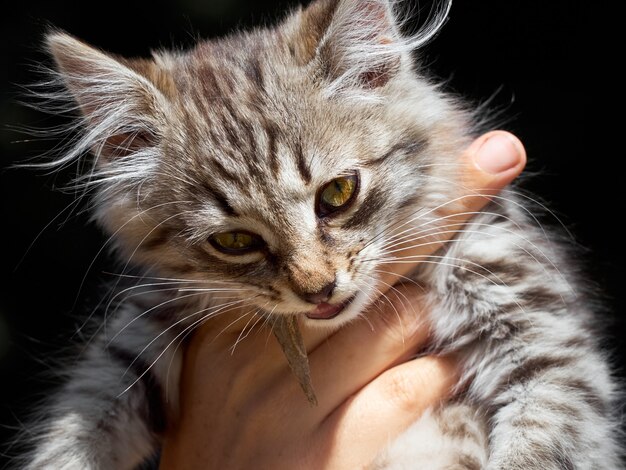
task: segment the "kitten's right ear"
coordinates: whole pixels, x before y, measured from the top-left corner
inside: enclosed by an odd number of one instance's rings
[[[441,1],[418,32],[408,35],[402,34],[403,14],[398,9],[398,0],[315,0],[304,9],[297,12],[289,18],[284,26],[290,52],[300,66],[311,64],[313,69],[325,79],[327,95],[344,94],[348,96],[370,99],[376,91],[381,89],[404,70],[413,73],[412,52],[430,40],[444,24],[451,6],[452,0]]]
[[[399,31],[397,19],[392,7],[394,0],[316,0],[295,17],[295,25],[291,33],[291,48],[296,59],[301,66],[315,59],[317,68],[321,70],[329,84],[328,89],[337,91],[348,90],[371,90],[382,87],[399,71],[402,57],[407,52],[406,44]]]
[[[98,157],[102,156],[105,160],[128,155],[154,145],[158,139],[160,123],[164,121],[164,113],[168,104],[167,98],[147,77],[139,73],[130,66],[131,62],[115,58],[65,33],[54,31],[46,35],[46,45],[54,59],[59,76],[77,104],[90,136],[90,147]]]

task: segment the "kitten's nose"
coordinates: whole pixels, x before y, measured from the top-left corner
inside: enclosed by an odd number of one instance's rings
[[[312,304],[320,304],[328,301],[329,300],[336,285],[335,279],[318,291],[313,293],[302,293],[301,296],[303,299]]]

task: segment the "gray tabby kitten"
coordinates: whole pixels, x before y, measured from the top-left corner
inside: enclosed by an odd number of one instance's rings
[[[239,33],[218,40],[201,42],[189,51],[156,51],[150,59],[124,59],[99,51],[62,32],[51,32],[46,39],[64,90],[50,96],[80,110],[81,134],[51,167],[64,166],[91,152],[94,165],[79,183],[93,195],[93,213],[123,262],[142,272],[134,285],[120,289],[107,320],[48,407],[47,418],[40,423],[27,469],[134,469],[156,455],[169,418],[175,417],[181,353],[178,343],[199,324],[242,306],[254,321],[294,314],[308,327],[338,328],[359,316],[378,296],[375,283],[387,264],[398,261],[398,246],[424,244],[453,226],[439,209],[462,208],[461,189],[452,182],[459,156],[472,139],[480,117],[462,107],[416,70],[412,52],[432,37],[444,21],[450,3],[417,36],[403,36],[392,0],[317,0],[271,28]],[[434,336],[433,352],[456,354],[462,364],[464,392],[457,402],[426,414],[373,463],[374,468],[461,469],[618,469],[621,452],[615,417],[616,386],[594,330],[594,314],[565,249],[539,226],[520,196],[508,192],[489,205],[436,254],[424,260],[411,277],[425,288]]]

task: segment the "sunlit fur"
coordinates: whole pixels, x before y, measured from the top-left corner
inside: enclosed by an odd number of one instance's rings
[[[390,263],[422,261],[409,279],[423,287],[434,333],[432,353],[456,352],[463,368],[458,405],[430,412],[375,461],[375,468],[471,468],[508,469],[620,468],[614,382],[594,328],[593,308],[560,241],[545,232],[532,214],[539,205],[507,190],[460,231],[444,214],[464,210],[465,189],[455,184],[458,156],[471,140],[481,117],[447,96],[417,68],[411,53],[433,37],[445,20],[451,2],[444,2],[417,34],[405,36],[397,5],[385,0],[320,0],[287,16],[278,26],[199,43],[190,51],[157,51],[151,59],[118,59],[61,32],[50,32],[46,43],[56,63],[55,86],[39,94],[62,110],[78,109],[80,132],[64,155],[44,166],[55,168],[80,160],[93,163],[75,183],[92,197],[93,213],[123,265],[119,285],[104,305],[108,318],[63,387],[51,400],[44,418],[33,429],[35,450],[27,457],[29,468],[133,468],[156,453],[167,422],[176,412],[181,343],[198,325],[243,307],[248,330],[269,326],[275,316],[297,314],[308,327],[345,328],[380,296],[379,278]],[[357,171],[360,187],[349,207],[326,218],[316,213],[316,194],[331,180]],[[234,255],[217,250],[208,240],[214,233],[248,231],[263,238],[265,249]],[[317,307],[306,299],[334,282],[328,304],[352,301],[334,320],[310,320],[304,315]],[[448,230],[454,235],[434,256],[402,258],[399,246],[430,244]]]

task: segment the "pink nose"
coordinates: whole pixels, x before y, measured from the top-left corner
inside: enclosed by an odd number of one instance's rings
[[[306,301],[312,304],[320,304],[328,301],[330,298],[337,283],[333,280],[318,291],[313,293],[302,293],[300,296]]]

